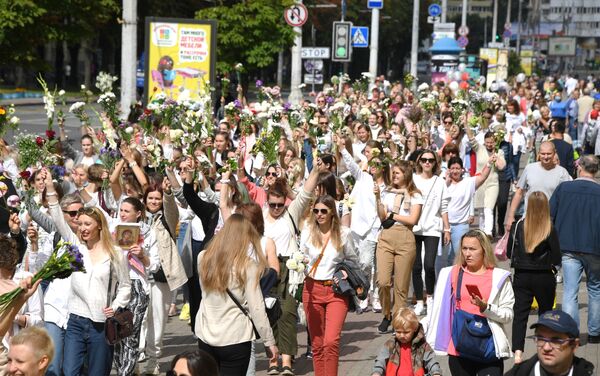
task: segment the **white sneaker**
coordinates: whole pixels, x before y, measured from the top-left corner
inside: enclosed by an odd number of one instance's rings
[[[414,310],[416,315],[418,316],[422,316],[426,314],[426,309],[422,300],[418,300],[416,304]]]
[[[363,312],[369,311],[368,310],[369,302],[368,298],[365,299],[360,301],[359,306],[360,310]]]
[[[380,302],[378,298],[373,298],[372,303],[373,312],[377,313],[381,313],[382,309],[381,303]]]
[[[139,353],[138,359],[138,363],[141,363],[147,360],[145,352],[144,353],[143,351]]]
[[[426,300],[426,304],[428,311],[433,307],[433,298],[432,296],[428,296]]]

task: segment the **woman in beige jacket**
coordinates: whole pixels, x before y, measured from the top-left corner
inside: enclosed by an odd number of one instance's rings
[[[263,340],[270,360],[277,360],[278,350],[267,316],[259,281],[267,265],[266,259],[261,248],[260,237],[251,222],[239,214],[232,214],[212,240],[207,249],[198,256],[198,266],[202,296],[199,312],[196,317],[195,333],[199,340],[200,349],[209,352],[218,362],[221,376],[246,376],[251,353],[251,342],[259,337]],[[237,239],[232,244],[231,239]]]

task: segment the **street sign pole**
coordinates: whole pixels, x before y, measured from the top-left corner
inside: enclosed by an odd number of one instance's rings
[[[411,58],[410,71],[411,75],[415,78],[413,85],[416,85],[418,56],[418,45],[419,23],[419,6],[420,0],[413,0],[413,10],[412,39]]]
[[[302,27],[295,26],[294,31],[295,35],[294,42],[291,53],[292,57],[291,76],[291,86],[290,95],[288,99],[290,103],[299,104],[303,98],[301,90],[299,86],[302,80],[302,61],[301,57],[302,41]],[[302,0],[296,0],[296,4],[302,4]]]
[[[370,86],[374,85],[375,76],[377,75],[378,57],[378,40],[380,17],[380,13],[378,8],[372,8],[371,33],[371,38],[369,46],[370,48],[369,64],[370,82]]]

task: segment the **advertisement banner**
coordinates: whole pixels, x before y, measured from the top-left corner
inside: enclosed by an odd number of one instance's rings
[[[488,89],[493,81],[496,80],[497,69],[498,59],[498,49],[494,48],[481,48],[479,56],[482,60],[487,60],[487,68],[486,85]]]
[[[214,84],[215,76],[216,52],[216,20],[175,19],[147,17],[145,25],[146,38],[145,91],[144,97],[146,102],[158,93],[164,93],[170,98],[176,100],[182,95],[193,100],[198,98],[200,93],[209,82]]]
[[[527,76],[531,76],[531,75],[533,71],[533,62],[534,64],[533,55],[533,50],[525,50],[525,49],[520,51],[520,65],[523,70],[523,71]]]
[[[576,37],[550,37],[548,40],[548,56],[576,56]]]
[[[498,52],[498,57],[496,75],[496,79],[499,80],[507,80],[508,78],[508,66],[509,50],[507,49],[500,49]]]

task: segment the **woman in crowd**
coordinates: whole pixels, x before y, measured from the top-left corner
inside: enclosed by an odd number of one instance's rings
[[[551,222],[548,199],[544,193],[537,191],[529,195],[526,216],[512,225],[507,247],[507,255],[511,260],[511,267],[515,269],[513,281],[513,288],[515,297],[514,318],[512,325],[512,348],[515,354],[515,363],[522,363],[527,322],[534,297],[538,304],[538,316],[552,309],[556,293],[556,267],[561,265],[561,254],[558,236]]]
[[[154,273],[158,271],[160,263],[155,233],[143,220],[145,216],[145,209],[143,204],[138,198],[128,197],[122,201],[119,211],[119,218],[113,225],[113,234],[118,224],[136,223],[140,225],[140,236],[143,240],[134,244],[127,249],[122,249],[123,255],[128,262],[131,285],[131,296],[128,307],[133,314],[133,334],[115,345],[115,365],[118,375],[131,375],[135,373],[140,350],[139,341],[142,324],[149,302],[150,286],[147,273]]]
[[[314,374],[318,376],[331,375],[337,375],[339,363],[339,345],[342,327],[349,307],[349,297],[333,293],[333,283],[339,283],[338,277],[334,277],[334,272],[337,265],[346,259],[350,259],[358,265],[358,259],[349,229],[341,227],[336,211],[334,198],[328,195],[317,197],[313,206],[312,215],[301,235],[301,250],[306,256],[308,261],[306,277],[302,298],[312,342]],[[347,274],[343,273],[343,279],[347,278]]]
[[[374,191],[378,214],[383,228],[379,236],[376,255],[377,269],[377,285],[379,289],[379,296],[382,306],[383,319],[378,328],[379,333],[387,333],[392,319],[392,315],[406,305],[407,295],[416,250],[415,239],[412,229],[419,221],[423,204],[423,197],[415,185],[412,178],[412,167],[409,161],[398,161],[392,164],[391,183],[382,193],[378,186],[374,186]],[[392,283],[394,288],[393,311],[390,293]]]
[[[108,224],[103,213],[97,208],[84,208],[79,215],[79,233],[75,234],[66,222],[58,202],[51,175],[45,168],[43,173],[47,194],[50,213],[63,239],[77,245],[82,254],[86,272],[74,272],[71,277],[71,293],[69,299],[69,317],[65,338],[63,371],[65,376],[80,375],[86,357],[88,373],[96,375],[110,375],[113,356],[113,347],[107,344],[104,331],[106,318],[113,316],[117,309],[126,307],[130,299],[131,286],[127,264],[121,253],[117,251],[113,243]],[[110,288],[114,291],[109,291],[109,280],[113,280]],[[99,293],[90,294],[91,290]],[[106,291],[108,291],[109,301],[107,299]]]
[[[450,199],[444,179],[439,176],[440,170],[438,159],[433,151],[425,150],[420,155],[416,167],[416,173],[413,177],[414,184],[424,199],[421,213],[418,223],[413,229],[416,245],[416,256],[412,271],[412,280],[417,303],[414,311],[418,315],[424,314],[423,283],[423,268],[425,273],[425,287],[427,295],[426,304],[430,308],[435,285],[435,262],[441,238],[445,247],[450,241],[450,226],[448,218],[448,206]],[[424,248],[424,257],[421,256]]]
[[[182,286],[187,280],[184,268],[175,243],[176,226],[178,219],[178,211],[169,180],[165,177],[162,185],[152,184],[146,189],[143,199],[147,212],[145,221],[155,233],[160,264],[157,271],[151,274],[150,283],[150,297],[146,322],[146,326],[142,330],[142,334],[140,342],[140,349],[145,349],[146,362],[144,372],[156,375],[159,371],[159,365],[158,361],[162,352],[162,340],[168,316],[168,310],[172,300],[172,292]]]
[[[510,272],[496,267],[496,261],[489,239],[481,230],[470,230],[461,238],[461,249],[457,254],[455,265],[444,268],[439,275],[433,302],[433,309],[430,314],[426,338],[436,352],[448,354],[448,362],[451,374],[455,376],[499,376],[503,375],[504,359],[511,356],[510,346],[504,326],[513,320],[514,295],[510,278]],[[489,327],[489,331],[485,333],[485,358],[483,352],[474,352],[480,347],[472,346],[468,340],[473,338],[465,331],[469,322],[463,321],[468,317],[474,317],[473,323],[481,328]]]
[[[196,322],[195,333],[198,337],[200,349],[206,351],[216,359],[221,376],[245,376],[250,358],[252,341],[260,335],[269,351],[270,361],[277,360],[278,350],[266,313],[259,282],[262,274],[267,265],[260,243],[260,238],[251,222],[239,214],[232,214],[221,229],[215,236],[205,251],[198,256],[198,268],[200,272],[200,283],[202,291],[202,298]],[[238,239],[233,244],[230,239]]]
[[[166,376],[219,376],[219,368],[214,358],[206,352],[201,350],[196,350],[194,351],[186,351],[177,355],[172,359],[171,364],[170,371],[167,372]]]
[[[458,253],[462,237],[469,229],[470,224],[473,220],[472,203],[475,192],[485,181],[489,175],[492,167],[496,160],[496,156],[492,155],[483,169],[480,174],[472,177],[464,177],[464,171],[462,161],[459,157],[452,157],[448,162],[449,169],[446,178],[446,183],[450,200],[448,207],[448,217],[450,226],[451,242],[451,246],[448,254],[447,265],[451,265],[455,257]]]

